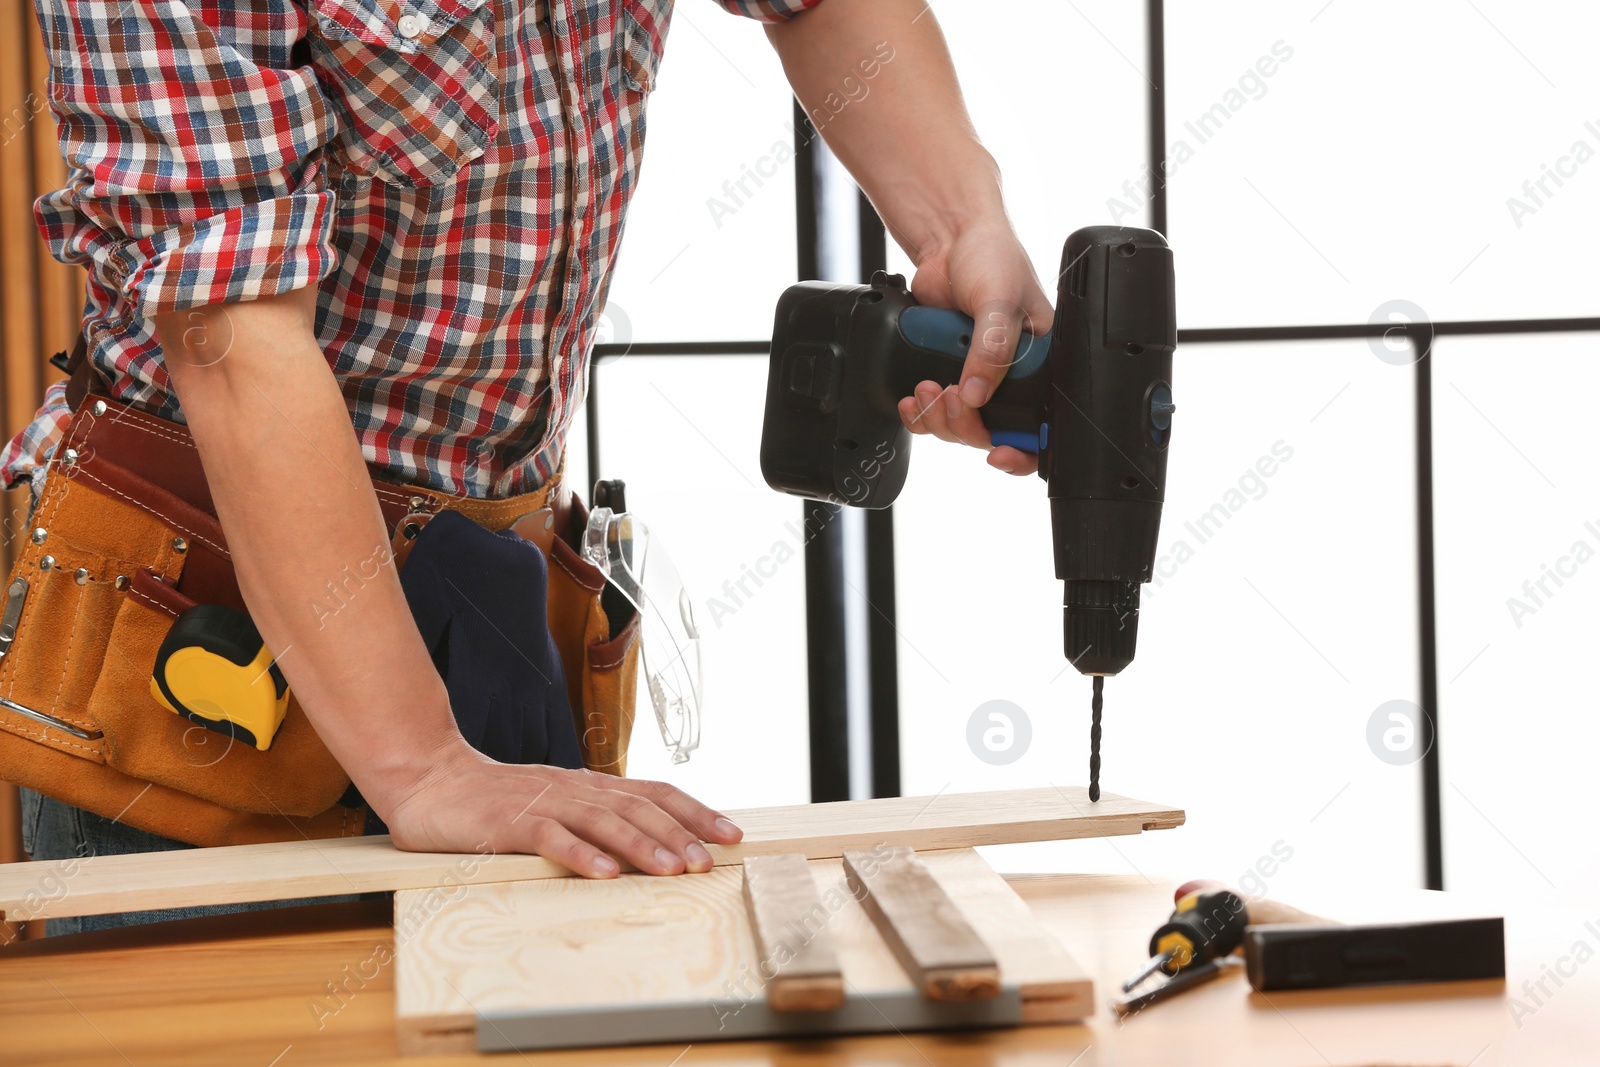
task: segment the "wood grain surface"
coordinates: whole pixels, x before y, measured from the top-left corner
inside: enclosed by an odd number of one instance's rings
[[[198,905],[297,898],[571,876],[566,868],[536,856],[408,853],[396,850],[386,837],[287,842],[75,860],[0,865],[0,919],[31,919]],[[746,857],[793,852],[814,858],[838,858],[844,849],[900,844],[922,850],[1132,834],[1182,825],[1184,814],[1180,809],[1107,794],[1092,804],[1081,786],[747,809],[728,813],[746,832],[737,846],[707,846],[717,865],[741,864]]]
[[[1507,917],[1508,983],[1255,995],[1237,973],[1122,1021],[1101,1005],[1081,1024],[948,1034],[887,1034],[809,1042],[758,1041],[609,1048],[486,1059],[475,1052],[425,1061],[428,1067],[927,1067],[1340,1067],[1394,1064],[1464,1067],[1520,1067],[1592,1063],[1596,1037],[1594,1005],[1600,1002],[1600,959],[1591,959],[1534,1003],[1522,986],[1560,967],[1572,972],[1574,942],[1600,944],[1600,911],[1534,896],[1462,901],[1459,895],[1396,890],[1334,879],[1320,893],[1294,902],[1336,920],[1366,922],[1501,913]],[[237,1064],[249,1067],[418,1067],[400,1055],[395,1036],[392,908],[363,902],[213,918],[39,941],[0,949],[0,1062],[10,1065],[192,1067]],[[1151,929],[1170,911],[1177,878],[1135,875],[1032,875],[1007,878],[1035,916],[1108,990],[1143,960]]]
[[[999,995],[1001,977],[998,961],[933,874],[911,849],[902,846],[879,851],[847,850],[842,861],[848,884],[915,986],[929,999],[944,1001],[987,999]]]
[[[836,1009],[844,1003],[844,981],[834,941],[827,927],[827,911],[804,855],[790,853],[744,859],[742,893],[756,951],[767,970],[766,999],[774,1011],[826,1011]]]
[[[395,895],[397,1021],[401,1048],[418,1055],[457,1052],[475,1048],[479,1017],[701,1003],[709,1017],[737,1013],[761,999],[771,970],[756,948],[743,898],[741,869],[726,866],[705,874],[669,879],[632,874],[607,882],[549,880],[464,886],[444,900],[440,891],[404,891]],[[1003,981],[1020,987],[1024,1022],[1058,1021],[1070,1010],[1093,1011],[1092,982],[998,875],[971,849],[929,853],[923,859],[932,878],[947,877],[961,918],[997,940],[993,951]],[[839,860],[815,860],[808,868],[826,915],[824,929],[834,942],[848,998],[872,998],[914,993],[913,984],[849,887]]]

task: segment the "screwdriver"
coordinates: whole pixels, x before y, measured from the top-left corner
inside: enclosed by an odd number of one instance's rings
[[[1181,897],[1167,922],[1152,934],[1149,950],[1153,959],[1122,986],[1124,993],[1130,992],[1159,971],[1175,978],[1183,970],[1230,955],[1242,942],[1249,920],[1245,903],[1237,894],[1225,888],[1208,891],[1196,889]]]

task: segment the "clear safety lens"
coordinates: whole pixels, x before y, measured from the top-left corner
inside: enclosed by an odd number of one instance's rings
[[[627,512],[616,513],[604,507],[591,510],[582,548],[582,557],[598,568],[638,611],[641,621],[641,669],[664,741],[676,763],[684,763],[699,745],[701,704],[703,693],[699,631],[693,616],[692,603],[669,556],[644,524]]]

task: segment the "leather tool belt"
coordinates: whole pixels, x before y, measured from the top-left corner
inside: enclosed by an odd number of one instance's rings
[[[263,751],[196,726],[158,704],[149,691],[157,650],[176,616],[198,603],[245,609],[196,448],[185,427],[133,409],[106,396],[79,345],[67,394],[74,414],[50,465],[6,588],[0,619],[0,778],[152,833],[201,846],[361,834],[367,814],[347,775],[322,743],[293,694],[272,747]],[[432,517],[451,510],[490,530],[512,529],[540,547],[548,564],[547,622],[562,663],[582,760],[589,769],[623,775],[636,702],[639,620],[610,620],[600,600],[606,579],[573,548],[587,513],[555,480],[537,492],[500,500],[471,499],[375,480],[373,484],[398,566]]]

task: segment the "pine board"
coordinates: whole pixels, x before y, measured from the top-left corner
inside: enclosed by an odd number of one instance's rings
[[[34,863],[0,864],[0,919],[34,919],[177,907],[568,877],[566,868],[536,856],[409,853],[396,850],[385,836],[289,842]],[[740,865],[746,857],[795,852],[812,859],[840,857],[845,849],[901,844],[922,851],[995,844],[1125,835],[1182,825],[1182,810],[1109,794],[1092,804],[1081,786],[747,809],[727,813],[746,831],[744,840],[736,846],[708,846],[716,865]]]
[[[669,878],[629,875],[610,881],[544,880],[457,887],[454,891],[405,891],[396,894],[396,1026],[401,1049],[411,1054],[440,1054],[479,1049],[551,1047],[546,1042],[598,1045],[796,1032],[782,1027],[825,1027],[827,1013],[768,1013],[760,963],[743,898],[741,868],[725,866],[706,874]],[[921,854],[923,862],[999,961],[1003,995],[992,1001],[937,1005],[922,998],[849,888],[839,859],[812,860],[810,870],[829,914],[825,928],[835,945],[853,1018],[841,1024],[853,1029],[997,1025],[1067,1021],[1093,1014],[1093,983],[1007,884],[971,848]],[[878,1010],[888,1017],[881,1025],[863,1020]]]

